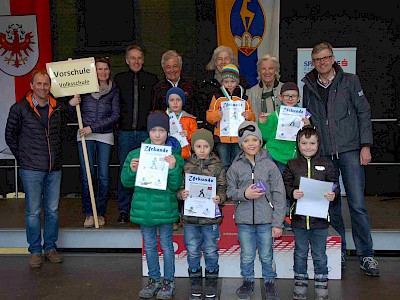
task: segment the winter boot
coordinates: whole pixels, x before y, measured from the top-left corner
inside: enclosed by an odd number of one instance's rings
[[[254,292],[254,281],[252,281],[244,280],[242,286],[239,287],[236,292],[236,299],[239,300],[250,300]]]
[[[216,270],[206,270],[205,273],[205,284],[206,300],[213,300],[217,298],[217,291],[218,277],[219,271],[218,269]]]
[[[280,300],[280,299],[277,293],[275,285],[275,282],[268,282],[268,281],[264,283],[264,287],[266,298],[266,300]]]
[[[307,299],[308,278],[307,274],[298,274],[296,275],[295,276],[295,284],[293,294],[293,299],[302,300]]]
[[[200,267],[198,268],[192,269],[188,269],[191,287],[190,290],[191,295],[190,298],[192,300],[201,300],[202,298],[202,268]]]
[[[327,300],[329,299],[328,292],[328,280],[327,275],[319,274],[315,274],[314,283],[315,281],[315,300]]]

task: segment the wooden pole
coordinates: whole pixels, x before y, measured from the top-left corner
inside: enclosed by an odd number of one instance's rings
[[[93,188],[92,179],[91,174],[86,145],[85,137],[81,136],[82,147],[84,158],[87,177],[90,195],[93,214],[94,220],[95,228],[99,228],[97,213],[96,205]],[[83,129],[83,124],[81,114],[80,105],[79,102],[76,106],[76,110],[78,119],[79,129]]]

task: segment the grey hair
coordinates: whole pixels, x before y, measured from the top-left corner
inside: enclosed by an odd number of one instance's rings
[[[161,66],[164,70],[164,66],[166,61],[171,59],[175,57],[177,58],[180,66],[182,69],[182,57],[174,50],[169,50],[165,52],[164,52],[161,58]]]
[[[206,66],[206,70],[215,70],[216,68],[216,63],[218,55],[221,52],[228,52],[228,53],[231,58],[231,63],[238,67],[238,64],[235,56],[231,48],[227,46],[221,45],[222,46],[218,46],[214,51],[211,59],[207,65]]]
[[[257,72],[258,76],[257,79],[261,81],[261,77],[260,72],[262,62],[266,61],[270,61],[274,64],[276,72],[275,73],[276,80],[279,80],[280,78],[280,64],[277,58],[277,57],[274,56],[269,54],[265,54],[265,55],[258,59],[257,64]]]
[[[323,42],[314,46],[311,54],[312,58],[313,56],[313,55],[317,54],[326,49],[328,49],[330,52],[332,56],[333,54],[333,48],[331,44],[327,42]]]
[[[131,51],[132,50],[136,50],[140,51],[143,59],[144,59],[144,53],[143,49],[139,46],[135,45],[129,45],[128,47],[127,45],[125,56],[127,59],[129,55],[130,50]]]

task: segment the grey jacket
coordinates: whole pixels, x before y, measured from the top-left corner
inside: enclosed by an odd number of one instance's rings
[[[285,189],[280,171],[271,159],[267,150],[263,149],[254,157],[256,162],[254,167],[242,151],[234,160],[227,172],[227,197],[236,202],[234,217],[237,224],[253,224],[257,225],[270,223],[274,227],[282,228],[286,210],[286,202]],[[267,188],[266,193],[258,199],[248,200],[244,197],[244,191],[254,182],[255,184],[258,180],[262,180]]]
[[[362,89],[361,84],[357,75],[343,72],[343,70],[336,62],[334,65],[336,75],[330,87],[327,105],[323,101],[320,96],[317,89],[317,72],[315,69],[309,72],[302,80],[305,84],[303,90],[303,105],[311,114],[311,122],[316,128],[321,138],[321,144],[320,151],[321,155],[337,155],[344,152],[360,149],[364,145],[373,145],[373,140],[371,114],[371,109]]]

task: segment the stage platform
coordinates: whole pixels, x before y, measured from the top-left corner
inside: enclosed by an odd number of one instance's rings
[[[61,198],[59,212],[59,222],[60,230],[57,245],[61,249],[141,249],[141,236],[139,227],[131,223],[121,225],[117,223],[118,213],[117,200],[113,198],[109,200],[107,209],[106,226],[98,229],[83,229],[84,216],[81,210],[81,198]],[[366,201],[371,221],[372,235],[375,250],[384,251],[400,251],[400,223],[398,217],[400,209],[400,198],[392,198],[367,196]],[[9,253],[26,253],[27,244],[25,233],[25,206],[24,199],[0,198],[0,254]],[[350,218],[345,196],[343,198],[343,214],[347,233],[346,240],[348,250],[355,250],[354,244],[352,240]],[[182,229],[179,229],[175,234],[182,234]],[[291,234],[290,231],[283,234]]]

